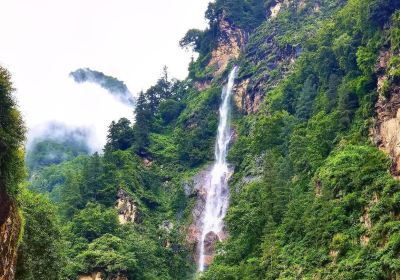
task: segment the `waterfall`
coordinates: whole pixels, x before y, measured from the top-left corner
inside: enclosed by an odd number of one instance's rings
[[[204,212],[202,218],[202,229],[199,250],[199,262],[198,267],[199,271],[204,271],[206,262],[206,245],[207,239],[213,241],[222,239],[224,234],[223,229],[223,220],[227,210],[229,201],[229,190],[227,182],[229,178],[229,170],[226,158],[229,144],[231,139],[230,118],[231,99],[234,83],[238,68],[235,66],[230,73],[227,85],[223,88],[221,96],[222,102],[219,109],[219,122],[215,147],[215,161],[211,171],[209,184],[205,186],[206,194],[206,202]]]

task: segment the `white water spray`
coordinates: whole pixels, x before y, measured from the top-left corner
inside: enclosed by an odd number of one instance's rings
[[[223,237],[223,221],[228,207],[229,199],[229,191],[227,182],[229,178],[229,170],[226,158],[229,144],[231,139],[230,118],[230,101],[234,85],[234,81],[237,73],[237,67],[235,66],[230,73],[227,85],[223,88],[221,98],[223,99],[219,109],[219,123],[217,135],[217,140],[215,146],[215,161],[211,173],[210,183],[206,186],[206,203],[204,212],[202,218],[202,231],[200,243],[199,258],[199,271],[204,271],[206,261],[205,248],[207,235],[212,235],[217,236],[220,241]]]

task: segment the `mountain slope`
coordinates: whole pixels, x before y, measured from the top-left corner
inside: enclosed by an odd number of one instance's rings
[[[13,96],[13,89],[10,80],[10,75],[4,68],[0,67],[0,279],[9,280],[14,279],[16,260],[16,252],[21,229],[21,219],[16,200],[19,190],[19,185],[23,179],[24,175],[23,160],[23,151],[22,147],[24,139],[24,127]]]
[[[393,0],[304,0],[281,1],[257,0],[217,0],[209,5],[206,16],[210,24],[206,30],[189,30],[180,43],[182,47],[194,48],[200,57],[189,65],[189,78],[182,81],[170,79],[167,72],[148,90],[139,94],[135,111],[135,122],[125,119],[111,123],[104,154],[84,155],[65,162],[41,169],[29,184],[31,189],[49,193],[52,203],[44,200],[43,207],[30,207],[39,199],[24,198],[25,216],[30,224],[20,246],[19,279],[89,279],[99,274],[103,279],[243,279],[397,279],[399,275],[399,211],[400,185],[396,178],[398,174],[397,119],[399,86],[400,4]],[[233,140],[228,159],[235,171],[229,183],[231,192],[230,206],[225,221],[229,234],[226,241],[217,245],[214,262],[205,273],[196,276],[198,229],[204,197],[197,185],[201,183],[212,159],[217,126],[220,94],[229,72],[235,64],[240,68],[235,90],[233,119]],[[54,266],[54,270],[40,273],[34,267],[47,259],[39,243],[33,243],[31,239],[48,233],[51,237],[52,263],[67,264]],[[29,209],[44,211],[48,225],[39,224],[37,215]]]

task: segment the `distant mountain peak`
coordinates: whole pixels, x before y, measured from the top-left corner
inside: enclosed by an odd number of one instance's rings
[[[106,90],[121,102],[130,106],[136,106],[136,99],[129,90],[125,83],[123,81],[119,80],[115,77],[109,76],[99,71],[93,70],[89,68],[80,68],[72,72],[68,75],[73,78],[76,83],[83,83],[87,82],[94,83]]]

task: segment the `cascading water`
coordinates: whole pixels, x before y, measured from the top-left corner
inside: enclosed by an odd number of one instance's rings
[[[199,248],[199,262],[198,267],[199,271],[204,271],[206,259],[205,252],[205,244],[207,237],[211,235],[220,240],[223,238],[223,220],[227,210],[229,201],[229,191],[227,182],[229,178],[229,170],[226,158],[229,144],[231,139],[230,118],[230,101],[234,85],[234,82],[238,68],[235,66],[230,73],[227,85],[223,88],[221,97],[223,99],[219,109],[219,123],[217,135],[217,140],[215,146],[215,161],[210,174],[210,183],[205,187],[206,193],[206,200],[205,209],[202,218],[202,230]]]

